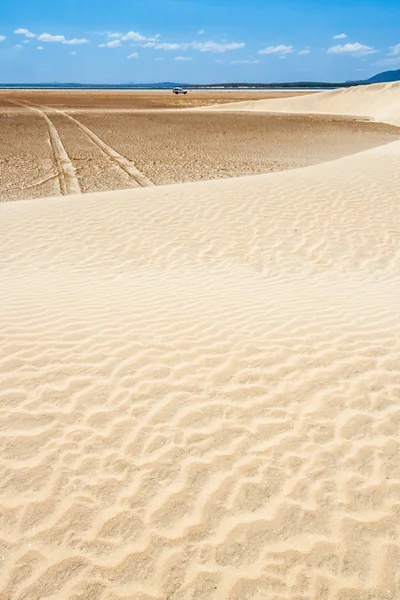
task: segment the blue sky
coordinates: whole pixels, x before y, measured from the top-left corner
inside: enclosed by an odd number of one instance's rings
[[[51,82],[112,83],[173,81],[195,83],[237,81],[264,82],[306,80],[337,81],[366,78],[379,71],[400,68],[400,0],[272,0],[70,0],[66,3],[53,0],[15,0],[0,3],[0,82]]]

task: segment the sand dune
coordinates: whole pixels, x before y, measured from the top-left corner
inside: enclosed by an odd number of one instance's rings
[[[1,473],[0,600],[185,600],[189,599],[348,600],[396,599],[400,597],[399,561],[400,435],[399,300],[400,292],[400,142],[321,165],[260,176],[1,204],[0,339],[0,441]]]
[[[332,160],[400,139],[400,130],[395,126],[374,122],[362,122],[358,119],[319,115],[215,112],[164,109],[157,106],[178,106],[178,99],[173,94],[109,93],[81,93],[59,92],[55,93],[18,91],[0,93],[0,120],[2,136],[0,151],[0,202],[71,194],[103,191],[259,174],[308,166]],[[258,93],[191,93],[189,100],[179,100],[190,105],[200,102],[226,101],[229,97],[260,98]]]
[[[297,113],[319,113],[349,115],[367,118],[395,125],[400,125],[400,82],[378,84],[333,90],[311,95],[288,98],[259,100],[239,102],[218,106],[201,108],[201,110],[216,110],[229,111],[236,110],[247,111]]]

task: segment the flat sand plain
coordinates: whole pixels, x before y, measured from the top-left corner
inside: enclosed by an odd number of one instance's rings
[[[0,600],[399,600],[400,596],[400,314],[400,141],[394,142],[327,163],[265,175],[1,203],[0,217]],[[360,110],[373,119],[381,115],[400,125],[399,87],[388,85],[348,91],[327,96],[302,107],[302,111]]]
[[[176,97],[170,92],[149,93],[49,92],[15,92],[0,93],[0,123],[2,127],[2,142],[0,148],[0,199],[9,200],[126,188],[241,176],[302,167],[327,161],[399,139],[400,131],[392,126],[340,116],[271,114],[182,111],[174,108],[200,107],[215,102],[223,103],[241,98],[265,99],[271,96],[276,99],[279,93],[243,92],[192,92],[186,97]]]
[[[11,101],[26,101],[41,105],[45,105],[55,108],[76,109],[127,110],[158,109],[197,108],[212,105],[231,103],[239,101],[248,101],[306,96],[314,92],[268,90],[260,91],[251,90],[247,91],[215,91],[211,90],[189,91],[187,95],[175,95],[169,90],[137,90],[133,91],[127,90],[109,90],[105,91],[97,90],[0,90],[0,107],[9,107]]]

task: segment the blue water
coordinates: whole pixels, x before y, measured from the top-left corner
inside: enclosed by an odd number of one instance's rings
[[[172,90],[177,84],[132,85],[132,84],[113,85],[97,84],[44,83],[32,84],[0,84],[0,89],[28,89],[41,90],[45,89],[54,90],[67,90],[65,89],[78,90],[82,89],[85,90]],[[201,91],[261,91],[265,90],[278,91],[306,91],[310,90],[317,91],[323,91],[337,89],[341,86],[323,87],[275,87],[266,85],[262,87],[224,87],[217,87],[203,88],[189,87],[188,90]]]

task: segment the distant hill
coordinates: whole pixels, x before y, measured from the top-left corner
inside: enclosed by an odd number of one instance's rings
[[[231,82],[207,84],[199,84],[201,85],[173,82],[166,82],[139,84],[132,82],[120,84],[92,84],[70,83],[53,82],[49,83],[28,83],[14,84],[0,83],[0,89],[93,89],[128,89],[160,89],[167,90],[176,87],[182,87],[190,89],[207,89],[209,90],[218,89],[295,89],[326,90],[343,87],[400,81],[400,69],[378,73],[369,79],[365,80],[338,82],[298,81],[294,82],[274,83],[263,83]]]
[[[400,69],[396,70],[392,70],[379,73],[370,78],[362,82],[367,84],[370,83],[382,83],[389,82],[400,81]]]

